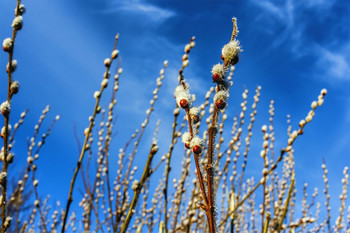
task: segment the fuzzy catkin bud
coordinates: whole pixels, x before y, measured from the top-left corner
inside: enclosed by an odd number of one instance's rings
[[[178,116],[180,112],[179,108],[177,108],[175,109],[173,114],[175,115],[173,116]]]
[[[190,107],[191,103],[191,96],[188,90],[188,88],[186,89],[181,85],[179,85],[175,90],[174,96],[175,96],[178,106],[182,108],[186,108]]]
[[[139,182],[140,181],[136,180],[132,183],[132,190],[135,191],[136,191],[136,190],[139,186]]]
[[[101,85],[104,89],[105,88],[108,86],[108,79],[103,79],[101,83]]]
[[[9,113],[11,108],[9,103],[10,102],[7,101],[3,102],[0,106],[1,114],[5,116],[7,116]]]
[[[101,93],[100,95],[100,91],[95,91],[94,94],[94,98],[96,98],[96,99],[100,97]]]
[[[8,216],[7,216],[4,223],[4,227],[5,229],[9,228],[12,220],[12,217]]]
[[[222,49],[222,55],[225,60],[226,61],[230,62],[242,51],[240,47],[240,44],[238,40],[234,40],[226,44]]]
[[[220,91],[216,93],[214,97],[214,102],[217,108],[221,110],[225,108],[227,105],[227,101],[226,103],[228,96],[228,91]]]
[[[214,65],[211,71],[211,72],[213,76],[213,81],[215,82],[219,82],[223,80],[225,76],[225,69],[223,65],[219,63],[219,64]]]
[[[202,139],[197,136],[194,136],[190,143],[190,146],[196,154],[201,154],[203,146],[204,146],[204,143]]]
[[[34,180],[33,184],[36,188],[38,185],[39,180],[38,182],[38,180]]]
[[[16,70],[17,66],[17,60],[12,60],[11,64],[11,68],[9,62],[6,67],[6,71],[7,73],[12,72],[14,72]]]
[[[185,132],[182,136],[182,142],[186,145],[187,144],[186,148],[187,146],[188,148],[191,140],[191,136],[189,132]]]
[[[3,49],[5,52],[9,52],[12,48],[13,43],[12,42],[11,38],[7,38],[3,40],[3,44],[1,45],[3,45]]]
[[[14,153],[10,152],[9,152],[6,158],[7,163],[9,163],[9,164],[13,162],[14,157]]]
[[[5,172],[1,172],[0,175],[0,184],[3,185],[6,183],[7,175],[7,173]]]
[[[105,78],[103,79],[108,79],[110,76],[110,72],[105,72],[103,77]]]
[[[185,60],[185,62],[184,60],[182,66],[185,67],[187,67],[189,63],[189,60]]]
[[[201,110],[197,107],[192,107],[189,112],[191,119],[194,124],[198,123],[198,122],[200,119],[199,115],[200,111]]]
[[[13,21],[11,26],[15,29],[17,30],[21,30],[23,25],[23,17],[21,16],[17,16]]]
[[[23,15],[26,11],[26,9],[24,5],[25,4],[20,4],[18,8],[17,14],[19,15]]]
[[[18,81],[14,81],[11,83],[10,90],[11,94],[17,94],[19,90],[19,86],[20,86]]]
[[[217,102],[218,100],[222,100],[226,101],[228,97],[228,92],[226,91],[220,91],[216,93],[214,97],[214,102]]]
[[[108,58],[107,58],[104,60],[104,64],[106,67],[110,67],[111,63],[111,60]]]
[[[118,57],[119,51],[117,50],[113,50],[112,54],[111,55],[112,59],[116,59]]]
[[[156,154],[158,152],[159,148],[157,145],[154,145],[151,150],[152,155],[153,154]]]

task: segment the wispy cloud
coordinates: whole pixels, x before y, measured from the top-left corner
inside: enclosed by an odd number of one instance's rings
[[[149,21],[161,23],[163,21],[175,15],[175,12],[167,9],[161,8],[153,4],[141,1],[129,1],[121,0],[123,1],[113,2],[109,3],[111,4],[107,4],[106,8],[102,11],[99,13],[108,14],[117,13],[121,13],[136,14],[144,17],[145,21]]]
[[[333,33],[335,37],[327,37],[327,40],[320,40],[311,36],[309,32],[310,28],[318,29],[309,23],[309,19],[316,20],[308,17],[307,12],[314,11],[322,11],[324,19],[331,14],[331,10],[334,3],[323,0],[313,0],[306,3],[301,3],[290,0],[283,2],[268,0],[263,0],[259,1],[252,1],[256,6],[263,10],[261,12],[267,19],[266,14],[270,15],[269,30],[275,36],[270,46],[274,48],[281,46],[283,43],[289,45],[284,47],[292,54],[294,58],[299,58],[307,55],[316,58],[314,68],[323,74],[334,78],[328,81],[341,80],[350,80],[350,57],[346,54],[350,54],[350,44],[348,45],[345,39],[337,38],[336,33],[327,31],[327,33]],[[331,22],[337,24],[342,24],[341,20],[337,21]],[[318,76],[320,74],[314,74]]]
[[[270,45],[275,48],[281,45],[282,43],[291,38],[298,40],[300,35],[299,31],[294,31],[295,19],[295,7],[294,2],[290,0],[281,2],[277,1],[263,0],[259,1],[255,0],[257,1],[252,1],[256,6],[263,10],[260,14],[262,14],[264,19],[269,19],[269,22],[264,22],[264,27],[269,27],[269,32],[275,35],[274,39]],[[296,50],[297,43],[293,43],[291,49]],[[265,24],[266,23],[270,26],[266,26]],[[266,15],[270,15],[267,18]],[[275,31],[278,30],[278,33]]]
[[[254,3],[258,6],[265,10],[265,13],[268,13],[274,15],[272,16],[285,20],[284,9],[276,5],[268,0],[263,0],[261,1],[253,1],[253,3]]]
[[[350,57],[350,46],[350,42],[349,45],[342,49],[341,52],[333,51],[324,47],[317,45],[314,50],[318,55],[318,59],[317,64],[321,71],[339,80],[350,80],[350,63],[349,65]]]

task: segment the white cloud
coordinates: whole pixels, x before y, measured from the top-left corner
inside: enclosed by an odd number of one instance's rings
[[[159,22],[159,23],[175,15],[175,12],[174,12],[170,10],[161,8],[152,4],[140,1],[122,1],[118,2],[113,2],[106,6],[106,8],[101,12],[99,13],[109,14],[116,13],[120,13],[137,14],[137,15],[145,17],[145,21]]]
[[[261,24],[265,31],[267,30],[264,28],[269,28],[271,32],[275,35],[277,35],[272,43],[272,47],[277,47],[289,38],[294,37],[299,35],[299,33],[294,31],[294,25],[295,17],[294,15],[295,7],[292,0],[279,2],[267,0],[255,0],[257,1],[252,1],[254,4],[263,10],[260,14],[264,15],[264,19],[270,22],[265,22]],[[278,32],[275,30],[281,30],[279,29],[283,28],[283,30]],[[269,15],[267,18],[266,14]]]
[[[318,57],[317,65],[321,70],[321,72],[323,72],[330,76],[335,78],[339,80],[350,80],[350,66],[349,62],[350,60],[350,56],[347,57],[346,54],[350,54],[350,42],[349,45],[344,48],[341,49],[341,52],[333,51],[331,51],[331,50],[318,45],[313,48],[315,48],[314,50]]]
[[[299,58],[305,55],[310,55],[317,58],[314,63],[316,70],[320,70],[320,73],[315,73],[316,76],[319,76],[321,72],[323,76],[332,77],[329,81],[335,80],[350,80],[350,55],[350,44],[339,43],[338,38],[334,38],[333,40],[323,44],[307,36],[306,23],[299,20],[305,20],[305,17],[300,17],[307,11],[311,11],[316,12],[324,18],[331,13],[330,9],[334,3],[329,1],[321,0],[313,0],[306,3],[289,0],[285,2],[283,1],[263,0],[259,1],[257,0],[252,2],[264,11],[260,13],[264,15],[264,19],[270,20],[269,25],[270,34],[276,35],[271,45],[274,49],[284,43],[288,44],[290,53],[292,53],[294,58]],[[267,13],[270,17],[266,17]]]
[[[282,10],[280,7],[278,7],[271,2],[267,0],[263,1],[253,1],[255,4],[259,6],[265,10],[269,13],[281,19],[285,18],[284,17]]]

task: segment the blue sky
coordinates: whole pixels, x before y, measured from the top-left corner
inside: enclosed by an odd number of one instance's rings
[[[231,89],[230,102],[227,112],[229,119],[239,114],[241,97],[244,87],[249,90],[248,106],[252,105],[252,97],[258,84],[262,87],[254,138],[253,149],[260,150],[262,139],[259,130],[262,125],[268,123],[268,106],[271,99],[275,100],[275,122],[277,138],[276,149],[286,145],[286,115],[291,114],[292,127],[296,128],[300,119],[304,118],[322,88],[329,89],[324,105],[317,110],[315,118],[295,144],[295,154],[298,188],[305,182],[312,183],[310,192],[318,185],[320,194],[323,189],[321,164],[324,157],[328,165],[330,185],[334,194],[332,202],[338,206],[343,166],[350,164],[350,3],[345,0],[274,1],[270,0],[228,1],[44,1],[23,1],[27,8],[23,30],[19,32],[15,50],[15,57],[18,61],[18,68],[13,77],[21,83],[20,93],[13,99],[12,123],[26,107],[31,109],[20,132],[14,150],[17,156],[13,171],[18,171],[26,159],[26,138],[32,134],[34,126],[42,110],[48,103],[52,107],[44,128],[48,126],[57,113],[61,116],[41,153],[38,168],[39,190],[42,195],[51,194],[53,200],[66,201],[68,186],[78,155],[77,145],[74,135],[74,124],[83,141],[82,131],[88,126],[88,117],[92,112],[94,104],[93,94],[99,87],[104,70],[103,61],[110,54],[116,33],[121,33],[118,45],[121,60],[119,64],[124,71],[121,77],[117,108],[116,137],[112,151],[118,151],[144,119],[163,61],[168,59],[169,67],[165,73],[165,79],[150,124],[139,151],[148,148],[152,139],[152,129],[158,119],[162,119],[160,135],[160,150],[157,161],[168,149],[174,103],[172,95],[177,82],[177,71],[180,67],[183,48],[192,36],[196,36],[196,45],[190,56],[190,64],[184,74],[199,102],[204,98],[205,93],[212,84],[210,74],[211,66],[219,62],[221,47],[231,38],[232,16],[238,17],[239,37],[243,50],[234,75],[234,85]],[[0,4],[0,40],[11,36],[14,1],[2,0]],[[259,174],[260,155],[251,153],[252,166],[247,168],[249,176]],[[1,86],[5,86],[7,56],[3,53],[0,57],[1,77]],[[5,99],[5,90],[0,88],[0,99]],[[109,100],[108,91],[104,101]],[[176,165],[173,170],[176,175]]]

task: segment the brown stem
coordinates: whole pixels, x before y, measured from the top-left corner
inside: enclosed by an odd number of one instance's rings
[[[142,128],[136,141],[134,145],[134,148],[132,153],[129,157],[129,160],[127,170],[124,176],[124,182],[126,182],[129,177],[134,159],[137,151],[138,146],[142,138],[144,132],[148,124],[151,114],[154,109],[155,100],[156,100],[155,96],[153,97],[153,101],[151,104],[149,109],[152,110],[148,112],[145,120],[144,123],[141,128]],[[115,219],[116,219],[114,227],[114,231],[117,231],[118,226],[123,214],[124,213],[120,214],[117,213]],[[122,197],[122,206],[125,201],[127,197],[127,189],[128,187],[129,186],[125,185],[124,186]],[[164,64],[164,68],[166,68],[168,66]],[[159,86],[156,87],[159,88]]]
[[[42,212],[42,209],[40,208],[41,204],[37,204],[36,207],[38,209],[41,222],[42,222],[43,230],[43,232],[48,232],[45,222],[45,218]],[[32,178],[34,191],[36,200],[39,201],[39,197],[37,189],[37,186],[34,184],[35,180],[35,172],[36,168],[35,165],[32,165]]]
[[[208,199],[206,195],[204,183],[202,175],[200,168],[198,157],[198,155],[194,153],[193,153],[195,161],[197,173],[198,178],[200,186],[202,192],[202,196],[204,200],[205,204],[206,209],[207,208],[209,204]]]
[[[100,91],[100,96],[97,96],[95,105],[93,115],[90,120],[90,124],[89,125],[88,130],[86,133],[83,145],[73,176],[71,180],[71,182],[68,196],[65,210],[62,225],[61,233],[64,233],[70,207],[71,204],[73,200],[73,190],[78,173],[80,169],[83,158],[87,148],[87,144],[88,142],[89,136],[93,127],[95,118],[98,112],[99,104],[104,87],[102,85]],[[118,40],[118,36],[117,34],[114,45],[113,50],[113,52],[116,48]],[[110,66],[109,65],[106,69],[106,75],[107,73],[108,75]],[[113,61],[114,58],[110,59]]]
[[[292,196],[292,192],[294,188],[295,182],[295,177],[294,179],[295,175],[293,171],[291,178],[291,182],[290,187],[288,193],[287,199],[286,200],[285,207],[284,207],[282,215],[278,224],[277,230],[278,232],[282,229],[282,225],[284,220],[286,216],[288,211],[288,207]]]
[[[167,195],[169,175],[171,169],[170,164],[172,153],[177,135],[176,129],[177,123],[178,114],[177,113],[174,117],[174,119],[172,127],[172,137],[170,147],[167,155],[167,159],[165,173],[166,173],[165,178],[165,186],[163,190],[164,198],[164,216],[165,214],[164,221],[164,232],[167,233],[168,231],[168,218],[167,214],[168,208],[167,206],[168,202],[168,197]],[[176,104],[175,110],[175,112],[178,108]]]
[[[232,18],[233,24],[233,29],[230,41],[233,41],[235,37],[236,37],[238,33],[237,26],[236,18],[234,17]]]
[[[218,109],[215,107],[213,115],[211,127],[209,128],[208,135],[208,141],[209,139],[208,146],[207,159],[208,161],[206,169],[207,171],[207,176],[208,198],[208,214],[209,227],[210,233],[216,233],[215,212],[214,187],[213,186],[214,181],[213,160],[215,138],[217,131],[217,121]]]
[[[9,134],[8,130],[9,128],[10,114],[10,110],[4,117],[4,125],[5,131],[3,139],[3,144],[4,150],[2,172],[8,172],[8,167],[7,156],[9,152],[9,144],[8,142],[9,138]],[[14,26],[11,42],[12,40],[12,46],[9,52],[8,73],[7,97],[7,100],[10,105],[11,102],[11,93],[10,88],[12,81],[12,65],[13,53],[15,44],[15,40],[17,32],[17,31]],[[1,207],[1,215],[2,223],[0,231],[1,233],[6,232],[7,228],[5,226],[6,215],[7,195],[7,177],[5,177],[2,186],[2,202],[0,203]],[[18,16],[18,12],[19,6],[21,2],[20,0],[17,0],[16,10],[15,17]]]
[[[168,215],[167,217],[168,208],[167,210],[168,194],[167,196],[168,190],[169,174],[171,170],[170,164],[172,155],[172,152],[175,145],[175,141],[177,137],[176,130],[178,114],[175,114],[173,123],[172,128],[173,131],[172,134],[171,144],[167,156],[167,161],[165,171],[165,186],[163,190],[164,198],[164,233],[168,233]],[[183,65],[179,71],[179,84],[181,84],[184,78],[183,76],[183,72],[185,68]],[[191,50],[191,47],[190,49],[185,51],[185,55],[186,53],[187,57]],[[194,41],[194,37],[192,37],[190,41],[190,42]],[[177,111],[178,107],[176,104],[175,111]]]
[[[244,198],[241,199],[234,208],[234,209],[228,212],[226,216],[223,220],[219,225],[220,228],[224,223],[226,223],[231,214],[235,213],[236,210],[252,195],[261,184],[263,184],[262,180],[260,180],[250,191],[250,192],[245,195]],[[286,151],[287,150],[282,149],[278,158],[270,168],[267,172],[266,175],[268,175],[272,172],[277,168],[277,164],[281,161]]]
[[[125,233],[128,227],[135,210],[134,210],[138,200],[139,196],[144,185],[147,179],[149,178],[151,169],[150,167],[154,156],[156,152],[154,149],[154,148],[158,146],[156,144],[152,144],[144,170],[141,178],[140,183],[139,183],[134,191],[134,195],[129,207],[128,213],[124,222],[121,228],[121,229],[120,233]]]

